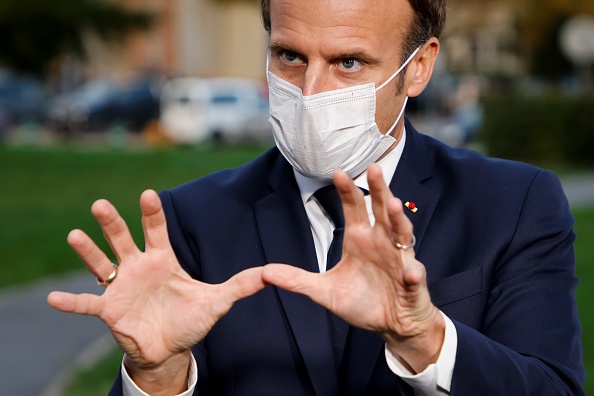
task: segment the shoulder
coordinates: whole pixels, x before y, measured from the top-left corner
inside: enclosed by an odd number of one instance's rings
[[[257,199],[266,190],[270,175],[280,157],[280,152],[276,148],[272,148],[260,156],[236,168],[221,170],[191,181],[169,190],[161,192],[161,196],[168,196],[179,207],[202,205],[213,205],[217,207],[226,200],[251,199]]]
[[[193,217],[197,215],[204,219],[212,215],[231,212],[235,210],[242,210],[263,197],[269,190],[268,184],[272,173],[282,157],[276,148],[272,148],[260,156],[236,168],[221,170],[191,181],[169,190],[161,191],[160,195],[167,218],[173,215],[181,220],[185,217]]]
[[[461,148],[452,148],[428,136],[416,133],[414,142],[417,158],[426,158],[427,169],[422,184],[438,194],[441,209],[469,218],[488,219],[498,223],[506,220],[513,223],[528,213],[539,215],[531,209],[555,214],[571,222],[568,202],[558,177],[552,172],[526,163],[496,158],[491,158],[473,150]],[[415,166],[414,157],[409,157],[407,167]]]
[[[489,157],[472,149],[450,147],[428,136],[419,134],[419,138],[427,148],[431,163],[434,176],[445,183],[444,187],[447,191],[453,187],[463,188],[466,193],[481,194],[481,192],[498,195],[519,193],[526,194],[530,189],[542,184],[548,185],[554,189],[560,189],[560,183],[558,179],[551,171],[545,170],[533,165],[516,161]]]
[[[474,150],[466,148],[457,148],[451,147],[431,137],[422,134],[421,137],[426,143],[432,153],[437,167],[442,166],[446,166],[451,167],[464,174],[474,175],[488,173],[492,173],[502,177],[515,176],[534,175],[542,170],[538,167],[526,163],[498,158],[489,157],[484,154]]]

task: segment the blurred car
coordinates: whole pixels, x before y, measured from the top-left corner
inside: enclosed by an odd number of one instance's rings
[[[194,144],[209,139],[217,141],[234,142],[250,140],[255,141],[269,141],[272,136],[270,123],[268,121],[269,116],[266,86],[262,81],[244,78],[212,78],[204,79],[188,77],[179,77],[171,80],[164,86],[161,97],[161,112],[160,123],[164,133],[174,142],[184,144]]]
[[[105,131],[114,126],[122,126],[133,132],[141,131],[149,121],[158,119],[160,112],[160,82],[150,77],[142,77],[127,84],[123,84],[109,79],[101,79],[89,81],[71,92],[56,96],[50,103],[47,116],[49,126],[56,130],[72,132],[84,131]]]
[[[3,72],[0,75],[0,136],[7,132],[11,128],[24,123],[35,123],[40,124],[44,122],[46,115],[46,101],[48,96],[41,82],[31,77],[20,75],[15,73]]]
[[[76,129],[79,124],[84,123],[89,108],[95,107],[111,95],[116,89],[116,84],[109,80],[100,79],[87,82],[70,92],[63,93],[56,96],[49,103],[47,120],[50,127],[59,131],[70,131]]]

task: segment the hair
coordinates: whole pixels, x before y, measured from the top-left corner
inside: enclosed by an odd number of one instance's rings
[[[432,37],[439,38],[445,24],[446,14],[446,0],[407,0],[414,11],[414,17],[404,43],[402,58],[403,63],[418,47],[422,45]],[[264,27],[270,35],[271,29],[270,6],[270,0],[261,0],[261,15]]]

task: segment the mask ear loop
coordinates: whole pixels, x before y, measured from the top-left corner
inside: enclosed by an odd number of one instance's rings
[[[269,67],[270,58],[271,54],[270,48],[268,48],[266,54],[266,66],[265,73],[268,79]]]
[[[392,76],[377,88],[376,87],[376,92],[380,90],[388,84],[406,67],[419,51],[421,48],[421,46],[419,46],[403,64]]]
[[[405,111],[406,106],[409,98],[410,97],[406,96],[401,110],[397,118],[391,127],[386,133],[386,136],[391,135],[391,134],[400,120],[403,115]]]
[[[420,45],[410,56],[403,64],[392,76],[376,89],[376,92],[383,88],[388,84],[406,67],[419,51],[422,47]],[[398,116],[393,124],[390,128],[386,133],[386,136],[392,135],[391,134],[402,117],[404,112],[409,98],[410,97],[406,96],[401,110]]]

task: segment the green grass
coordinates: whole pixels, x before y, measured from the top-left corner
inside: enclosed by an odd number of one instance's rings
[[[586,381],[586,394],[590,395],[594,395],[594,316],[593,312],[594,292],[594,267],[593,263],[594,253],[594,207],[574,210],[576,221],[575,230],[577,237],[575,244],[577,267],[576,273],[580,279],[580,283],[576,290],[576,296],[578,303],[583,333],[582,340],[583,344],[584,362],[586,369],[587,380]]]
[[[0,146],[0,251],[5,265],[0,266],[0,287],[83,267],[82,263],[66,243],[66,236],[71,229],[80,228],[84,230],[108,251],[99,227],[90,212],[91,205],[97,198],[106,198],[112,201],[128,222],[137,243],[142,241],[138,199],[142,191],[148,188],[159,190],[170,188],[216,170],[242,164],[264,151],[264,147],[224,147],[206,150],[188,149],[150,151],[146,150],[103,150],[11,148]]]
[[[121,350],[118,348],[112,351],[96,364],[89,368],[76,371],[73,375],[72,379],[65,390],[63,396],[104,396],[108,394],[119,371],[123,355]]]

